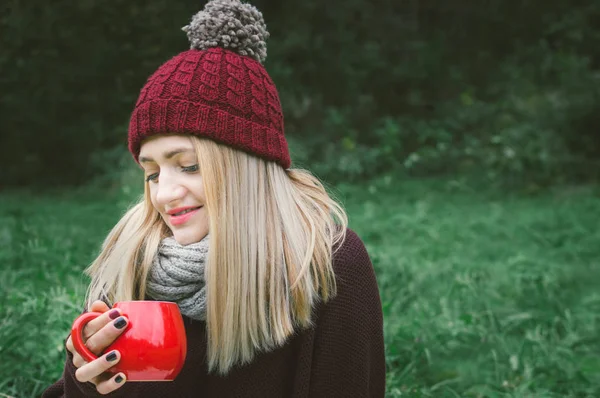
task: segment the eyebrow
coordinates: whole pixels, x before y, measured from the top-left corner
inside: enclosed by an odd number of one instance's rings
[[[178,148],[165,153],[164,156],[166,160],[170,159],[176,155],[181,153],[192,152],[193,152],[193,150],[189,148]],[[154,161],[152,158],[148,157],[140,157],[139,159],[140,163],[145,163]]]

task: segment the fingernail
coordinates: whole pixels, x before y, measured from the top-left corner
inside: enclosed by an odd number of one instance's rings
[[[120,314],[118,310],[114,309],[109,312],[109,318],[113,320],[120,316]]]
[[[117,359],[117,355],[115,351],[112,351],[111,353],[106,356],[106,360],[110,362],[111,362]]]
[[[117,383],[121,383],[123,381],[123,377],[120,375],[119,375],[115,378],[115,382]]]
[[[114,325],[117,329],[121,329],[126,326],[127,322],[126,321],[122,316],[115,321]]]

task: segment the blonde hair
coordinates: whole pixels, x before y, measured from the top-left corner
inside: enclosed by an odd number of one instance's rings
[[[297,328],[312,326],[312,310],[317,302],[330,300],[336,294],[336,284],[332,264],[333,249],[344,240],[348,221],[345,211],[327,192],[321,182],[309,172],[301,169],[283,169],[280,165],[205,139],[191,137],[197,156],[205,190],[210,234],[208,262],[205,269],[207,304],[207,356],[209,370],[225,375],[234,365],[251,362],[257,352],[269,351],[285,343]],[[88,308],[95,299],[103,298],[111,303],[128,300],[143,300],[146,293],[146,277],[161,240],[171,233],[151,203],[147,183],[142,200],[127,212],[108,235],[97,258],[86,271],[92,279],[86,298]]]

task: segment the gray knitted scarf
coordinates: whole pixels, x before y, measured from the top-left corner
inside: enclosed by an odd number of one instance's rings
[[[159,301],[169,301],[177,303],[182,314],[197,320],[206,320],[206,293],[204,273],[208,252],[209,234],[199,242],[184,246],[177,243],[173,237],[168,237],[162,240],[148,275],[147,286],[148,295]]]

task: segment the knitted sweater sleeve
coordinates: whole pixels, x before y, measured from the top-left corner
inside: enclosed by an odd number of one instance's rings
[[[346,239],[334,257],[334,268],[337,284],[337,296],[321,307],[317,314],[309,397],[385,397],[385,360],[383,334],[383,317],[380,296],[373,267],[363,242],[353,231],[348,230]]]

